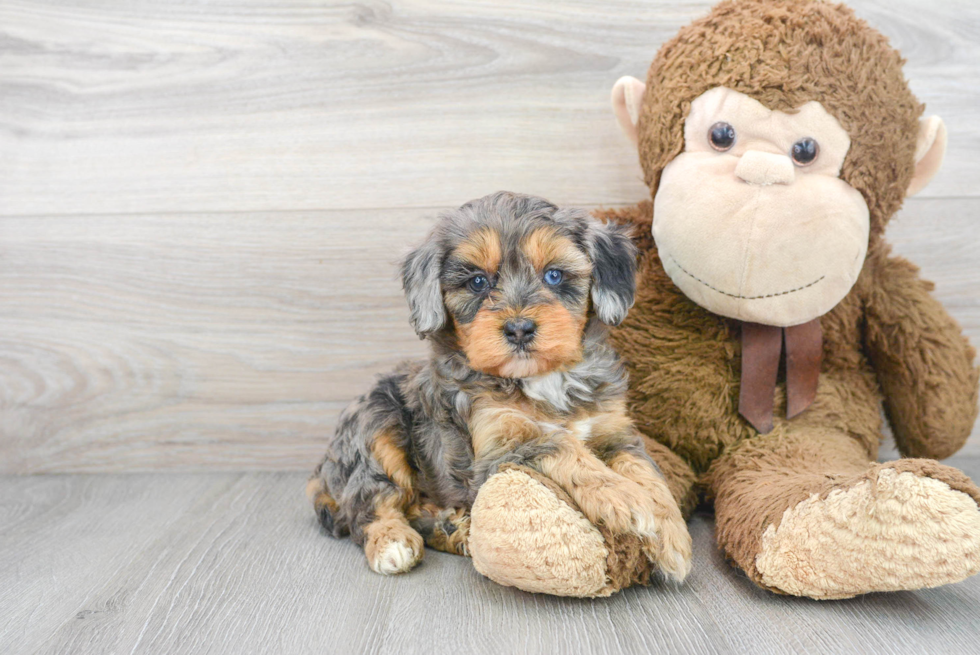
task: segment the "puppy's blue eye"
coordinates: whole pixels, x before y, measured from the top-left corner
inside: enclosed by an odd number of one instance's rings
[[[489,286],[489,282],[485,275],[477,275],[469,280],[468,286],[472,292],[482,292]]]
[[[544,273],[544,280],[546,284],[553,286],[557,285],[562,282],[563,276],[563,272],[557,269],[550,269]]]

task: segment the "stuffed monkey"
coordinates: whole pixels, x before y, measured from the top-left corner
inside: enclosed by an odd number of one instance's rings
[[[905,198],[922,189],[940,167],[946,144],[946,129],[937,117],[922,118],[923,108],[907,88],[899,52],[848,8],[819,0],[732,0],[721,3],[662,47],[651,65],[646,84],[626,77],[613,88],[613,107],[621,125],[637,146],[652,202],[598,213],[602,219],[634,224],[640,251],[637,303],[612,340],[630,367],[630,412],[680,504],[689,513],[702,493],[714,504],[718,545],[753,582],[774,592],[823,599],[936,586],[961,580],[980,571],[980,491],[962,472],[935,461],[955,453],[969,436],[977,414],[978,378],[973,349],[910,262],[891,254],[883,232]],[[535,591],[601,596],[651,575],[623,544],[614,544],[544,483],[531,481],[529,472],[513,470],[490,479],[473,509],[470,543],[477,569],[499,581]],[[878,464],[882,407],[904,459]],[[539,510],[556,519],[547,536],[524,515]]]

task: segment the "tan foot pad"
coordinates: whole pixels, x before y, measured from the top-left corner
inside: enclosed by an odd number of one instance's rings
[[[761,551],[756,560],[756,566],[764,585],[789,594],[825,599],[846,598],[869,592],[906,590],[937,586],[962,580],[980,571],[980,509],[971,497],[938,480],[882,467],[875,476],[846,489],[835,489],[824,497],[814,495],[785,512],[778,528],[770,525],[763,534]]]
[[[528,591],[563,596],[590,597],[610,595],[615,589],[609,582],[607,574],[607,550],[602,534],[583,515],[541,482],[519,469],[507,469],[491,477],[481,488],[471,511],[469,548],[475,568],[482,574],[500,584]]]

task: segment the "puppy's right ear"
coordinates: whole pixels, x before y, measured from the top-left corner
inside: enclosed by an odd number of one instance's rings
[[[615,326],[621,323],[634,303],[636,290],[637,250],[630,237],[628,228],[611,223],[603,223],[593,220],[587,233],[586,242],[588,252],[593,264],[593,281],[591,295],[595,313],[604,324]]]
[[[447,320],[441,290],[440,277],[443,255],[442,248],[435,238],[429,238],[426,242],[411,252],[404,260],[401,268],[403,289],[410,309],[410,322],[421,339],[442,328]]]

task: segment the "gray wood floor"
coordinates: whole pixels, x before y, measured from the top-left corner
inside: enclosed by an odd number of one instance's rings
[[[713,545],[711,516],[699,513],[691,522],[696,561],[688,583],[679,588],[661,585],[631,589],[607,599],[591,601],[533,595],[498,586],[477,574],[466,559],[428,550],[421,566],[405,576],[386,578],[368,571],[361,551],[348,540],[334,540],[320,531],[303,496],[305,475],[288,472],[251,473],[54,475],[0,478],[0,653],[404,653],[564,653],[980,653],[980,577],[941,588],[824,602],[777,596],[759,590],[735,572]],[[980,458],[955,458],[951,463],[980,478]]]

